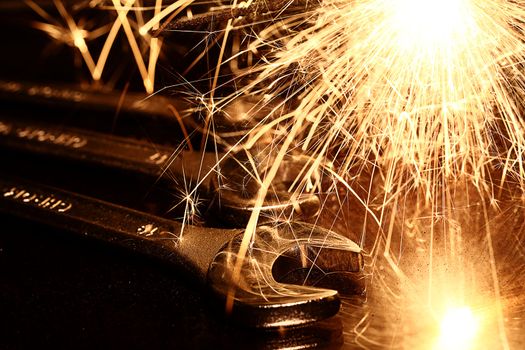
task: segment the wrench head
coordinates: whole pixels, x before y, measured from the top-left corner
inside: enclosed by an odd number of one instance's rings
[[[242,234],[235,237],[217,254],[208,272],[207,279],[209,285],[216,294],[224,299],[233,296],[232,318],[239,323],[249,327],[260,328],[290,327],[314,322],[333,316],[338,312],[340,305],[339,293],[335,290],[299,284],[280,283],[275,279],[274,264],[284,254],[297,249],[306,253],[296,255],[305,269],[315,264],[328,274],[335,272],[360,272],[364,266],[360,247],[352,241],[331,231],[304,223],[289,223],[278,226],[261,226],[257,228],[256,234],[245,257],[239,257],[238,254],[242,239]],[[336,251],[342,263],[335,263],[321,256]],[[237,259],[242,259],[242,267],[238,278],[232,275]],[[345,268],[349,271],[335,271]]]

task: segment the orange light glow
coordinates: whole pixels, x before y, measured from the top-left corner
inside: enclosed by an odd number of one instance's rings
[[[448,309],[441,322],[440,336],[439,339],[437,349],[458,350],[467,350],[472,348],[477,333],[479,328],[479,321],[475,316],[469,307],[457,307]]]

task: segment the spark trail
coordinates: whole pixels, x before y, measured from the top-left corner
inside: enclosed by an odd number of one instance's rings
[[[114,15],[113,22],[90,30],[80,27],[73,15],[61,0],[54,0],[55,6],[66,25],[63,25],[35,2],[31,0],[25,0],[26,4],[46,21],[34,23],[35,28],[42,30],[56,40],[77,48],[81,55],[83,60],[89,71],[93,81],[100,81],[105,70],[109,55],[114,48],[119,32],[123,31],[144,85],[144,89],[151,94],[154,90],[155,72],[158,59],[162,49],[162,40],[148,35],[139,36],[133,28],[144,21],[143,15],[148,12],[158,16],[162,7],[162,0],[158,0],[153,8],[145,8],[140,5],[140,1],[133,0],[119,1],[112,1]],[[94,58],[88,42],[106,34],[106,39],[97,59]],[[97,2],[93,2],[92,7],[101,6]],[[135,19],[131,19],[131,15],[135,15]],[[149,57],[147,64],[145,56]],[[158,25],[152,27],[157,30]]]
[[[522,2],[457,0],[436,1],[398,0],[342,1],[326,0],[306,14],[285,18],[275,26],[285,25],[296,30],[283,39],[259,37],[261,44],[283,45],[261,69],[253,87],[268,83],[268,90],[298,98],[302,101],[289,118],[292,123],[306,115],[307,124],[301,146],[304,150],[327,157],[343,159],[338,173],[345,174],[353,165],[372,161],[384,172],[386,192],[395,193],[398,184],[425,188],[429,199],[436,194],[434,187],[444,179],[453,180],[468,177],[479,186],[488,178],[488,170],[495,165],[503,167],[502,178],[511,174],[521,181],[525,175],[523,164],[523,152],[525,148],[524,125],[521,115],[525,80],[521,68],[525,48],[522,22],[525,17],[525,6]]]

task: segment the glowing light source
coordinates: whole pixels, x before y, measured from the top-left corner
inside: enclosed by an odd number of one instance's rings
[[[441,323],[440,335],[436,349],[459,350],[464,350],[472,348],[479,326],[478,320],[474,315],[469,307],[460,307],[458,308],[452,308],[447,311],[444,316]]]
[[[399,37],[403,38],[412,44],[427,45],[446,45],[451,42],[454,38],[463,36],[468,32],[470,28],[475,28],[470,1],[466,0],[399,0],[395,2],[393,29],[398,26],[399,30]]]

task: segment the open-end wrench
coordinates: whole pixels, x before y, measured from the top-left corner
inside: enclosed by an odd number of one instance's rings
[[[254,197],[258,189],[258,183],[250,172],[248,161],[231,155],[203,152],[173,152],[172,148],[123,137],[107,135],[85,130],[19,121],[14,118],[0,117],[0,147],[50,157],[119,170],[130,175],[141,175],[147,177],[149,184],[161,180],[166,187],[183,188],[187,191],[198,193],[212,203],[214,210],[218,210],[221,220],[235,226],[244,226],[251,214],[255,201]],[[261,220],[274,220],[278,216],[310,218],[318,213],[320,203],[317,196],[309,194],[293,195],[287,192],[284,186],[276,186],[276,190],[269,193],[261,211]],[[292,182],[303,163],[293,157],[283,162],[282,168],[286,169],[278,180],[282,183]]]
[[[111,90],[100,90],[73,85],[39,82],[29,82],[0,79],[0,100],[9,104],[14,104],[16,108],[25,108],[29,106],[38,106],[49,107],[53,110],[72,111],[77,114],[84,110],[87,114],[73,118],[79,125],[90,121],[89,125],[107,125],[113,125],[116,113],[121,117],[132,115],[137,117],[142,125],[151,122],[162,127],[168,127],[173,130],[178,128],[181,123],[190,130],[199,130],[198,116],[207,114],[208,110],[203,98],[195,95],[185,95],[179,92],[175,95],[163,94],[148,95],[136,92],[126,92]],[[235,131],[251,129],[256,126],[262,117],[267,117],[272,114],[279,103],[263,103],[260,98],[248,96],[242,96],[226,103],[214,102],[214,114],[213,119],[216,132],[230,134]]]
[[[324,319],[337,313],[340,305],[338,293],[334,290],[301,285],[278,283],[274,277],[273,264],[283,255],[293,256],[290,252],[301,252],[300,263],[307,269],[315,266],[328,274],[336,272],[360,272],[363,264],[361,251],[358,245],[346,238],[328,230],[302,223],[294,223],[277,226],[259,226],[248,254],[243,261],[239,278],[233,278],[232,273],[244,230],[240,229],[214,229],[189,226],[84,196],[23,181],[0,176],[0,212],[48,225],[83,236],[94,238],[135,250],[177,265],[206,285],[221,299],[225,299],[233,287],[235,291],[231,317],[244,325],[259,328],[267,328],[300,325]]]
[[[184,115],[192,111],[190,99],[178,98],[170,98],[160,95],[148,96],[142,93],[128,92],[124,95],[114,91],[99,90],[84,88],[74,85],[38,83],[6,80],[0,80],[0,99],[12,102],[35,105],[48,105],[54,108],[67,108],[72,109],[87,108],[93,113],[99,112],[113,114],[118,110],[124,113],[142,114],[148,117],[156,116],[173,119],[174,115],[168,107],[170,105]]]

